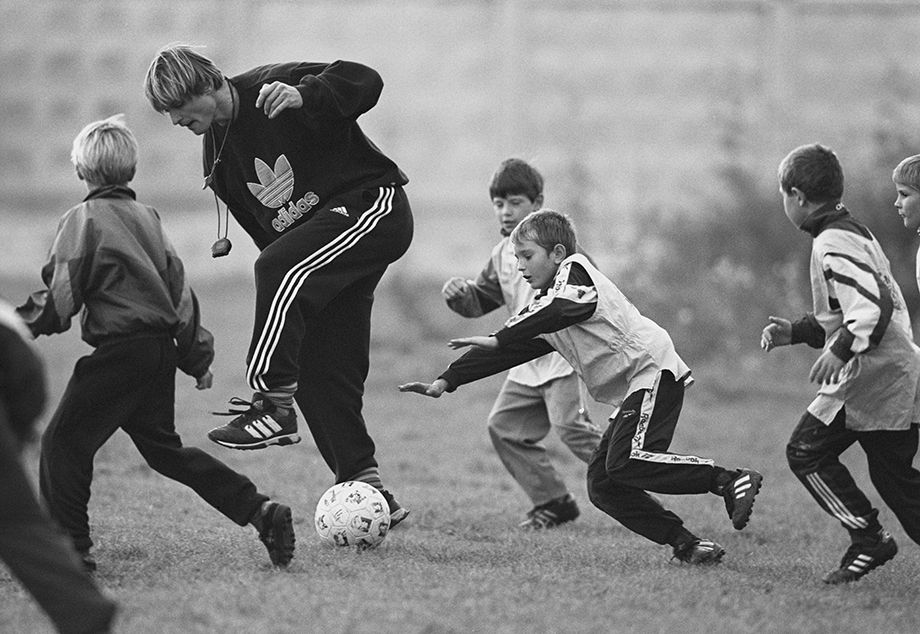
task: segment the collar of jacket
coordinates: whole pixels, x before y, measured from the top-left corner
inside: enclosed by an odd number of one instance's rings
[[[849,212],[839,200],[826,203],[810,214],[801,225],[800,229],[810,234],[813,238],[820,234],[827,226],[833,222],[849,216]]]
[[[125,185],[107,185],[90,191],[83,202],[99,198],[129,198],[136,201],[136,195],[134,191]]]

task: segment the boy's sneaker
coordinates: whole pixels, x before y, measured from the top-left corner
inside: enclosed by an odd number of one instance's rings
[[[404,520],[409,515],[409,510],[403,508],[389,491],[385,489],[381,489],[380,491],[388,503],[390,515],[390,529],[391,529]]]
[[[266,547],[272,564],[276,566],[286,566],[293,557],[295,546],[295,536],[293,526],[291,508],[285,505],[273,502],[268,502],[261,511],[261,528],[259,532],[259,538]]]
[[[260,449],[276,444],[282,446],[298,443],[301,439],[297,432],[297,418],[293,408],[285,415],[281,415],[272,401],[260,392],[255,392],[251,402],[234,396],[230,401],[230,405],[244,405],[249,409],[232,409],[228,412],[213,412],[217,415],[239,415],[225,426],[215,428],[208,432],[208,438],[216,443],[229,448],[244,450]]]
[[[576,519],[580,513],[575,500],[570,493],[541,505],[537,505],[527,513],[527,518],[519,524],[520,528],[528,530],[538,530],[552,528]]]
[[[92,553],[88,550],[79,550],[78,555],[83,568],[86,572],[91,573],[97,571],[97,563]]]
[[[741,469],[739,475],[726,484],[722,493],[725,503],[726,509],[735,529],[740,530],[746,526],[752,513],[754,500],[762,485],[763,477],[760,473],[750,469]]]
[[[895,556],[898,549],[894,539],[887,531],[882,530],[876,539],[871,541],[858,541],[851,544],[841,560],[840,567],[827,574],[823,579],[825,583],[834,585],[856,581],[874,569],[885,564]]]
[[[683,563],[694,565],[712,565],[719,564],[726,551],[720,545],[710,540],[702,539],[696,539],[673,548],[673,558]]]

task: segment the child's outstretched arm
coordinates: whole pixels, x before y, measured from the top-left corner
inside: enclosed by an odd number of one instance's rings
[[[449,340],[449,347],[456,349],[466,347],[470,348],[465,354],[456,360],[432,383],[412,382],[397,386],[401,392],[414,392],[436,398],[445,392],[452,392],[460,386],[485,377],[490,376],[553,351],[552,347],[543,339],[534,339],[501,347],[495,336],[474,336]]]
[[[453,349],[459,349],[465,347],[470,347],[483,350],[497,350],[499,347],[498,339],[494,336],[473,336],[453,339],[448,342],[449,347]]]
[[[398,386],[399,391],[404,392],[413,392],[432,397],[437,399],[447,390],[448,384],[443,378],[437,378],[433,383],[415,382],[411,382]]]

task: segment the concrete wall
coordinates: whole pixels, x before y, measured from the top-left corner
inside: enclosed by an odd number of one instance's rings
[[[355,59],[379,69],[386,83],[380,104],[361,120],[368,134],[407,171],[421,236],[430,241],[448,234],[446,253],[461,259],[469,244],[488,244],[494,237],[485,187],[496,164],[510,154],[533,161],[547,177],[547,205],[576,210],[593,226],[661,205],[699,213],[718,193],[717,172],[729,162],[740,163],[770,186],[778,159],[795,144],[819,140],[833,146],[855,169],[870,160],[879,131],[920,122],[920,4],[906,1],[630,0],[361,0],[357,1],[209,0],[159,1],[127,0],[0,0],[0,158],[0,193],[3,209],[71,203],[83,193],[68,163],[71,138],[89,120],[123,111],[140,139],[142,157],[135,185],[145,200],[170,209],[213,210],[213,201],[200,188],[199,140],[151,110],[143,98],[142,79],[156,48],[175,40],[203,45],[228,75],[268,61]]]

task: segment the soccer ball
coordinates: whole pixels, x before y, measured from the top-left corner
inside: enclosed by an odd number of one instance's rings
[[[321,497],[316,508],[314,520],[316,531],[322,539],[333,545],[343,547],[353,546],[361,550],[375,547],[383,541],[389,531],[390,523],[389,507],[383,495],[375,488],[367,483],[355,481],[348,481],[331,486]]]

